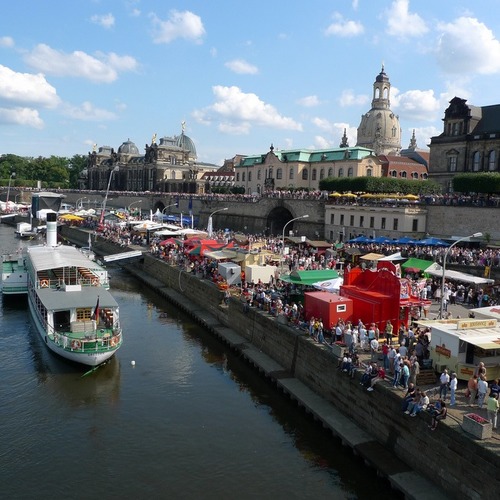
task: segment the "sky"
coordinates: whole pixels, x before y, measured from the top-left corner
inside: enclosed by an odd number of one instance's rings
[[[452,98],[458,96],[477,106],[500,104],[500,0],[249,0],[23,0],[23,2],[3,2],[0,26],[0,153],[37,157],[85,155],[95,147],[108,146],[117,149],[124,141],[133,140],[142,154],[152,138],[179,135],[184,122],[185,133],[194,141],[199,161],[219,165],[235,155],[265,154],[272,144],[276,150],[338,148],[345,128],[351,147],[356,144],[356,130],[363,114],[370,110],[374,81],[383,65],[391,83],[390,107],[400,118],[403,148],[408,146],[414,129],[419,147],[426,150],[430,137],[441,134],[444,111]]]

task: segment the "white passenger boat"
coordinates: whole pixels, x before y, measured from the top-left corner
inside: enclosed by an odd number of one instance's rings
[[[4,259],[2,271],[2,294],[7,295],[27,293],[30,312],[37,329],[45,344],[55,353],[69,360],[89,366],[97,366],[112,357],[122,344],[122,333],[119,321],[119,307],[109,291],[108,271],[74,247],[57,244],[57,226],[55,214],[47,214],[47,241],[45,245],[27,247],[25,254],[9,259]]]

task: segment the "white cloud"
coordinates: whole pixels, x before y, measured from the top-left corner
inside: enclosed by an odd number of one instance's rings
[[[415,127],[408,130],[408,136],[411,137],[414,129],[417,143],[417,147],[420,149],[427,149],[430,142],[431,137],[437,136],[443,132],[443,130],[439,129],[434,126],[430,126],[426,127]],[[404,148],[408,145],[403,145]]]
[[[91,102],[85,101],[80,106],[76,106],[66,105],[63,111],[65,115],[74,119],[84,121],[106,121],[113,120],[117,118],[116,114],[110,111],[103,109],[95,107]]]
[[[44,124],[43,120],[41,119],[37,110],[29,108],[18,107],[14,108],[0,108],[0,124],[10,124],[28,126],[38,129],[43,128]]]
[[[141,15],[141,11],[139,8],[140,0],[128,0],[125,2],[125,6],[128,13],[131,17],[138,17]]]
[[[318,135],[314,137],[314,148],[321,149],[328,149],[332,147],[332,142],[322,136]]]
[[[12,37],[6,36],[2,36],[4,37],[0,37],[0,47],[9,48],[14,46],[14,40]]]
[[[46,81],[44,75],[40,74],[21,73],[15,72],[7,67],[0,65],[0,101],[31,106],[36,105],[51,108],[56,107],[60,101],[55,88]]]
[[[127,56],[119,56],[113,53],[107,54],[98,53],[95,57],[81,51],[75,51],[71,53],[67,53],[53,49],[45,44],[39,44],[30,52],[25,54],[24,59],[27,64],[36,69],[50,75],[66,77],[68,76],[84,78],[91,81],[101,83],[109,83],[115,81],[118,77],[118,71],[131,71],[137,68],[137,62],[133,57]]]
[[[259,71],[257,67],[241,59],[237,59],[235,60],[229,61],[225,63],[225,66],[235,73],[242,74],[257,74]]]
[[[439,118],[439,117],[442,112],[442,105],[440,99],[435,97],[433,89],[427,90],[410,90],[401,94],[397,94],[395,99],[391,100],[393,110],[398,112],[402,117],[413,120],[434,121]]]
[[[336,11],[333,15],[334,22],[328,26],[324,32],[325,36],[330,36],[351,37],[361,35],[364,31],[364,27],[360,22],[348,20],[345,20],[341,14]]]
[[[331,122],[325,118],[315,117],[311,121],[316,127],[325,132],[331,137],[331,140],[324,139],[329,144],[323,148],[335,146],[336,148],[340,143],[345,131],[348,138],[348,143],[352,146],[356,143],[357,135],[357,127],[353,127],[344,122]],[[315,143],[319,145],[319,143],[315,138]],[[315,136],[319,138],[323,136]]]
[[[351,89],[348,89],[343,91],[339,99],[339,103],[342,107],[346,107],[356,105],[363,105],[367,103],[370,98],[366,95],[361,94],[356,96]]]
[[[205,30],[201,18],[197,15],[189,11],[185,11],[181,12],[176,10],[171,10],[168,19],[164,21],[160,19],[154,14],[151,15],[154,30],[153,41],[156,43],[169,43],[178,38],[190,40],[196,43],[202,43]]]
[[[311,107],[315,107],[319,105],[320,105],[320,101],[316,95],[312,95],[310,96],[306,96],[302,98],[297,100],[297,104],[301,106],[309,108]]]
[[[262,101],[256,94],[242,92],[241,89],[235,86],[228,87],[222,86],[215,86],[212,88],[215,98],[215,103],[204,109],[195,111],[193,115],[198,122],[208,124],[214,121],[220,122],[219,129],[229,133],[249,133],[252,126],[265,126],[280,129],[302,131],[302,125],[291,118],[280,115],[275,107]]]
[[[418,14],[409,12],[409,0],[395,0],[390,7],[390,8],[385,11],[384,18],[387,25],[386,33],[390,35],[402,38],[416,37],[421,36],[429,31],[425,22]]]
[[[100,15],[93,15],[91,18],[91,22],[98,25],[106,29],[109,29],[113,27],[115,23],[115,19],[113,15],[110,13],[106,14]]]
[[[438,29],[441,33],[436,52],[437,60],[443,70],[448,73],[459,74],[463,73],[486,74],[492,74],[500,72],[500,42],[489,28],[475,18],[467,17],[461,17],[450,23],[442,23],[438,25]]]
[[[215,58],[216,56],[217,58],[218,53],[217,48],[213,47],[212,47],[209,52],[210,52],[210,55]]]

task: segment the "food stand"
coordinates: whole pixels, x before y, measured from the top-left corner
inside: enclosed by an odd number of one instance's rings
[[[420,326],[431,328],[430,356],[438,372],[445,368],[456,373],[459,380],[467,380],[474,375],[476,367],[480,362],[484,362],[487,372],[487,379],[492,380],[500,377],[500,328],[496,319],[490,318],[478,319],[456,319],[419,321]]]

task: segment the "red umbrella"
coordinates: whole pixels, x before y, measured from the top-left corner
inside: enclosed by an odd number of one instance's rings
[[[407,267],[406,269],[405,267],[405,272],[408,273],[418,273],[422,272],[422,270],[418,268],[412,267]]]
[[[182,244],[182,242],[180,242],[180,240],[173,238],[169,238],[167,239],[162,241],[158,244],[165,246],[166,245],[175,245]]]

